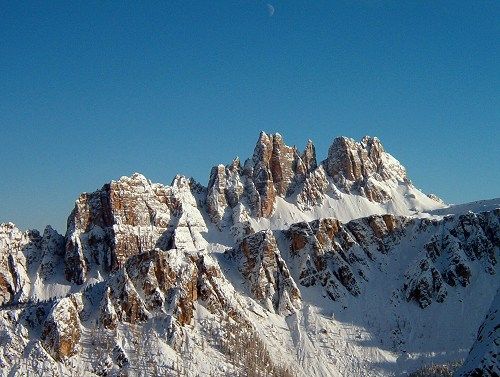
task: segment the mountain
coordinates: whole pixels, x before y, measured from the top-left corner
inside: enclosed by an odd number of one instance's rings
[[[500,290],[498,290],[493,301],[490,309],[478,331],[477,337],[465,362],[462,368],[457,372],[458,376],[468,377],[479,376],[484,376],[491,377],[500,375],[500,369],[498,357],[500,344],[500,320],[499,316],[500,304]]]
[[[477,332],[498,289],[497,266],[500,243],[500,199],[451,206],[415,188],[404,167],[384,149],[378,138],[366,137],[359,142],[343,137],[335,138],[324,161],[318,161],[313,143],[308,141],[303,151],[285,144],[281,135],[260,133],[252,158],[213,167],[207,187],[183,176],[176,176],[169,186],[149,181],[139,173],[105,184],[101,189],[80,195],[70,216],[65,236],[48,227],[43,231],[20,231],[13,223],[0,224],[0,370],[2,375],[168,375],[383,376],[404,375],[432,363],[442,363],[468,358],[463,368],[491,369],[498,318],[489,314],[475,343]]]

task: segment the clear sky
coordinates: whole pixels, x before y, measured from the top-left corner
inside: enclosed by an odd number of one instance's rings
[[[269,1],[276,9],[272,17],[266,2],[253,0],[201,1],[22,1],[0,1],[0,221],[12,221],[22,228],[43,228],[48,222],[64,233],[66,220],[80,192],[93,191],[110,180],[139,171],[155,182],[169,183],[176,173],[191,176],[206,185],[211,166],[251,155],[260,130],[282,133],[287,144],[303,148],[308,138],[315,142],[319,159],[323,159],[334,136],[344,135],[359,139],[366,134],[380,137],[386,149],[407,167],[411,180],[424,191],[436,193],[449,202],[457,203],[500,196],[500,97],[500,1],[415,1],[389,0]]]

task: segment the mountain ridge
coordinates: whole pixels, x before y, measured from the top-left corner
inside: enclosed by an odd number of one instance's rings
[[[498,199],[467,206],[448,206],[414,188],[403,166],[385,150],[377,138],[365,137],[359,142],[343,137],[334,139],[326,159],[318,163],[313,143],[309,140],[303,153],[285,144],[281,135],[260,133],[252,158],[213,167],[207,188],[186,177],[177,175],[170,186],[153,183],[138,173],[105,184],[101,189],[78,196],[64,237],[48,226],[42,235],[36,231],[20,232],[11,222],[0,225],[0,328],[6,348],[0,358],[3,372],[22,367],[26,355],[49,360],[31,371],[62,370],[69,375],[85,370],[98,375],[140,374],[141,368],[152,375],[155,368],[168,375],[210,373],[217,375],[239,375],[252,366],[260,373],[279,375],[395,375],[424,364],[427,359],[444,361],[465,356],[464,349],[470,347],[484,312],[452,319],[449,314],[463,306],[482,307],[486,311],[498,285],[495,279],[500,242],[500,207]],[[91,332],[101,332],[103,345],[92,363]],[[141,354],[134,345],[142,344],[149,354]],[[463,335],[454,334],[456,323],[463,327]],[[256,344],[255,352],[247,353],[245,347]],[[236,348],[241,357],[233,358]]]

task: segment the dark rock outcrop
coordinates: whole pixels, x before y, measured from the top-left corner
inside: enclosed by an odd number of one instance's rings
[[[434,301],[443,302],[447,295],[448,287],[460,286],[465,287],[470,284],[474,270],[478,268],[489,274],[495,274],[495,266],[497,262],[497,251],[500,246],[500,210],[475,214],[471,212],[463,215],[446,217],[441,220],[420,220],[419,232],[423,232],[433,228],[436,234],[425,244],[416,264],[406,272],[405,277],[404,291],[408,300],[415,300],[423,309]]]
[[[277,312],[281,314],[291,314],[297,309],[301,307],[301,299],[300,292],[295,283],[286,264],[281,255],[276,243],[273,233],[270,231],[262,231],[246,237],[242,240],[238,248],[229,253],[230,257],[239,260],[239,268],[246,282],[253,297],[269,310]]]
[[[299,261],[300,268],[299,283],[307,287],[317,285],[324,287],[326,295],[333,300],[338,300],[346,292],[355,296],[359,295],[373,256],[377,252],[385,253],[392,242],[396,242],[402,234],[405,222],[403,218],[399,218],[391,215],[373,216],[343,224],[336,219],[329,218],[293,224],[285,234],[289,240],[291,256]]]

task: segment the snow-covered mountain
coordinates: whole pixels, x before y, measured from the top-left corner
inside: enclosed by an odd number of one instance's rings
[[[112,181],[93,193],[83,193],[76,201],[64,237],[48,226],[42,234],[36,231],[22,232],[12,223],[0,224],[0,370],[3,375],[171,375],[382,376],[405,375],[427,364],[463,360],[474,342],[463,372],[491,368],[497,337],[498,317],[490,312],[475,343],[476,334],[498,289],[497,266],[500,243],[500,199],[455,206],[446,205],[434,195],[426,195],[413,186],[403,166],[383,148],[378,138],[365,137],[360,143],[344,137],[334,139],[326,159],[319,163],[311,140],[302,152],[285,144],[281,136],[261,133],[252,158],[213,167],[207,187],[178,175],[169,186],[153,183],[138,173]]]

